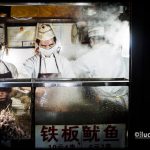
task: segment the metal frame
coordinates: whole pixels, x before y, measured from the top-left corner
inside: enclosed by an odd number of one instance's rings
[[[51,2],[23,2],[22,3],[20,2],[21,3],[17,2],[12,3],[14,2],[8,3],[9,2],[4,3],[0,3],[0,6],[25,6],[23,5],[32,6],[40,6],[38,5],[42,6],[40,5],[44,6],[47,5],[45,6],[50,5],[55,5],[53,6],[57,5],[61,5],[76,6],[94,6],[92,5],[97,3],[85,2],[77,2],[73,3],[72,1],[72,3],[66,2],[60,2],[58,3],[57,1],[53,2],[55,1]]]
[[[40,79],[32,78],[30,79],[0,79],[0,87],[69,87],[92,86],[129,86],[129,80],[116,78],[109,79],[99,78],[100,79],[94,78],[84,78],[78,79],[80,78],[74,79],[76,78],[70,79],[66,79],[66,78],[54,80],[52,79]]]

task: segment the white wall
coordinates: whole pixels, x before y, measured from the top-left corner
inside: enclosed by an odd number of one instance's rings
[[[14,49],[9,49],[8,55],[5,55],[3,58],[3,60],[9,62],[13,64],[17,67],[18,71],[18,73],[21,69],[21,66],[24,61],[28,58],[34,55],[34,49],[28,48],[20,49],[16,49],[12,48]]]

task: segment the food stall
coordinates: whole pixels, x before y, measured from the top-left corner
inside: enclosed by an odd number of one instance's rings
[[[0,3],[0,48],[2,52],[0,61],[11,63],[17,68],[17,77],[5,78],[0,78],[0,89],[5,88],[11,88],[10,98],[12,102],[10,108],[6,107],[4,110],[11,113],[18,128],[21,137],[17,136],[6,138],[10,143],[4,143],[2,139],[0,143],[10,148],[20,144],[28,142],[35,148],[101,148],[105,147],[120,148],[127,147],[128,117],[128,109],[130,86],[129,74],[130,72],[130,29],[129,31],[130,23],[130,11],[129,2],[125,1],[112,3],[108,2],[72,3],[20,3],[12,4]],[[34,75],[35,68],[31,70],[31,76],[22,77],[24,66],[27,66],[26,61],[31,59],[36,55],[35,50],[37,46],[38,29],[44,24],[52,26],[53,33],[57,40],[55,43],[57,44],[56,56],[59,55],[63,57],[66,63],[70,68],[68,72],[65,66],[66,74],[60,71],[63,76],[56,78],[53,76],[49,78],[39,78]],[[57,69],[60,70],[59,62],[56,57],[55,61]],[[74,76],[69,76],[69,71],[74,71]],[[96,44],[100,41],[98,49],[92,43]],[[3,116],[5,112],[1,112]],[[30,70],[26,72],[29,74]]]

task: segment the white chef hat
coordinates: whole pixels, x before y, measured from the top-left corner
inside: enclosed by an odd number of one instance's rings
[[[49,24],[41,23],[43,24],[38,24],[37,27],[36,39],[43,40],[48,40],[54,37],[55,37],[54,31],[53,30],[50,24]]]
[[[95,36],[99,36],[103,37],[104,35],[104,27],[102,26],[95,26],[93,27],[89,27],[88,32],[88,36],[91,37]]]

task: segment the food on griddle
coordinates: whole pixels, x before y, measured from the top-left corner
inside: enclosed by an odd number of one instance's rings
[[[26,92],[27,90],[24,92],[25,91],[21,89],[21,90],[17,88],[14,88],[11,93],[11,97],[13,97],[19,100],[20,100],[20,101],[24,106],[25,111],[28,111],[26,110],[30,109],[31,99],[30,95],[30,91]]]
[[[2,110],[1,112],[0,110],[0,138],[1,140],[16,139],[26,139],[30,138],[30,134],[26,131],[25,131],[20,127],[14,114],[14,113],[9,110],[8,107],[7,108]]]
[[[21,98],[20,96],[21,103],[25,104],[24,105],[24,109],[27,110],[31,107],[30,106],[31,101],[29,97],[27,96],[22,96]]]

